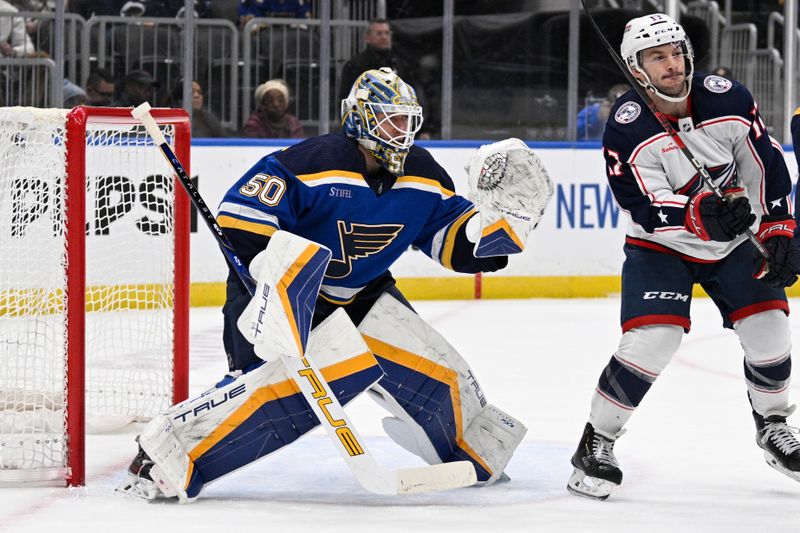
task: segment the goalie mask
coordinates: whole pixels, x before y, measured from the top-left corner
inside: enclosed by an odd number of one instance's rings
[[[354,139],[370,153],[387,171],[396,176],[402,176],[405,159],[422,124],[422,109],[418,102],[414,89],[387,67],[376,70],[369,70],[360,75],[352,87],[348,97],[341,103],[342,126],[344,134]]]
[[[690,42],[682,26],[666,14],[653,14],[630,20],[625,28],[620,49],[621,56],[631,70],[644,76],[644,80],[636,79],[643,87],[665,100],[672,102],[682,102],[687,98],[691,89],[691,83],[693,72],[693,50]],[[671,43],[680,50],[685,62],[685,80],[686,94],[677,97],[666,95],[655,87],[642,66],[642,52],[647,49]]]

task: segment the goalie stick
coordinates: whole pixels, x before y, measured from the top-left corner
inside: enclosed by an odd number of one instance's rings
[[[646,104],[664,130],[672,139],[699,174],[704,183],[718,199],[724,202],[729,200],[711,177],[705,165],[700,162],[684,142],[664,114],[659,111],[645,90],[638,82],[622,59],[616,52],[597,24],[588,7],[585,0],[580,1],[593,28],[617,66],[621,69],[627,80],[634,90]],[[770,264],[772,259],[768,251],[749,228],[743,232],[762,257]],[[766,268],[762,275],[768,273]]]
[[[357,453],[353,453],[353,446],[347,447],[340,439],[332,422],[341,422],[352,431],[357,443],[361,440],[339,401],[315,364],[306,354],[290,355],[280,351],[281,362],[289,369],[305,398],[315,413],[347,465],[364,488],[373,493],[389,495],[447,490],[471,485],[477,482],[475,469],[469,461],[462,461],[404,469],[392,469],[379,464],[363,443],[357,449]],[[256,283],[221,229],[212,213],[187,174],[183,166],[166,141],[163,134],[150,113],[151,106],[146,102],[132,110],[132,116],[140,121],[171,166],[196,207],[211,230],[227,260],[234,269],[251,295],[255,293]],[[327,399],[327,412],[323,411],[317,400],[322,392]],[[315,387],[311,387],[305,377],[310,371],[316,376]],[[335,421],[329,416],[334,415]]]

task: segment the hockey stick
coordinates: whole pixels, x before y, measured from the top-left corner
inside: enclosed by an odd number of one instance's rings
[[[728,199],[720,188],[713,180],[704,164],[699,161],[685,144],[664,114],[657,109],[654,102],[633,75],[627,66],[609,42],[597,24],[586,4],[586,0],[581,0],[582,5],[593,28],[616,64],[624,74],[627,80],[634,90],[646,104],[664,130],[672,139],[699,174],[704,183],[719,200],[726,202]],[[768,251],[749,228],[744,233],[761,256],[766,259],[768,264],[771,263],[771,257]],[[766,268],[762,275],[768,273]]]
[[[388,495],[446,490],[472,485],[477,481],[474,466],[468,460],[406,469],[391,469],[378,464],[361,440],[339,401],[315,364],[306,354],[290,355],[280,351],[280,358],[292,375],[296,376],[294,380],[346,463],[362,486],[370,492]],[[151,106],[146,102],[132,110],[132,116],[140,121],[171,166],[196,207],[211,230],[223,253],[236,272],[251,295],[255,293],[256,283],[219,226],[216,219],[191,181],[180,161],[170,147],[150,113]],[[342,427],[349,428],[352,436],[344,441],[338,436]]]

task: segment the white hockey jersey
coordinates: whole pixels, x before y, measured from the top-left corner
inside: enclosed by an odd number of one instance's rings
[[[608,181],[618,204],[629,216],[627,243],[682,256],[687,260],[699,262],[717,261],[723,258],[747,238],[743,235],[730,242],[703,241],[688,230],[684,224],[687,201],[704,187],[700,175],[635,92],[631,90],[618,99],[612,109],[604,131],[603,146]],[[736,186],[745,188],[754,212],[759,219],[763,214],[782,215],[791,213],[789,198],[791,182],[780,144],[769,136],[750,92],[742,85],[717,76],[695,73],[689,98],[690,116],[682,119],[668,117],[683,141],[699,161],[704,164],[719,187],[725,189]]]

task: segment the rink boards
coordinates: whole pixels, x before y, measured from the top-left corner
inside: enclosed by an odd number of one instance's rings
[[[622,246],[627,218],[615,203],[606,181],[600,143],[531,143],[555,181],[556,192],[539,226],[529,239],[526,251],[513,257],[504,271],[476,277],[450,272],[417,251],[409,250],[391,269],[405,293],[414,299],[504,298],[519,297],[581,297],[602,296],[619,292],[619,273],[623,258]],[[286,147],[285,143],[267,140],[237,140],[197,139],[192,142],[191,174],[207,204],[215,208],[230,185],[261,157]],[[193,223],[191,255],[192,305],[216,305],[222,302],[227,269],[223,258],[210,234],[201,224],[195,228]],[[459,194],[466,195],[468,190],[464,166],[470,154],[482,143],[475,141],[430,141],[422,144],[450,174]],[[786,161],[795,182],[797,177],[797,167],[793,152],[786,150]]]

